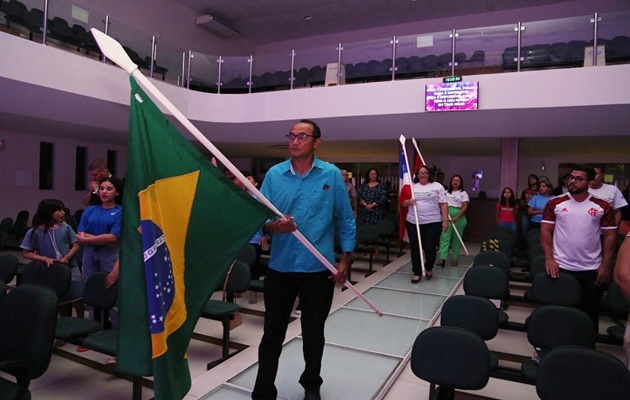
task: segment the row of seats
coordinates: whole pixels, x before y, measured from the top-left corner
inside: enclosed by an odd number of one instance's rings
[[[397,57],[395,62],[396,74],[398,78],[420,77],[439,71],[449,69],[452,58],[452,53],[445,53],[439,56],[435,55],[402,57]],[[391,58],[382,60],[371,60],[366,62],[352,63],[345,64],[345,81],[349,83],[382,80],[388,80],[391,76],[393,63]],[[273,73],[268,71],[259,76],[252,76],[252,91],[286,87],[290,85],[291,71],[278,71]],[[310,68],[303,67],[293,71],[294,86],[311,85],[320,85],[324,83],[326,76],[326,67],[314,66]],[[478,66],[483,66],[485,55],[484,51],[478,50],[468,59],[465,53],[456,53],[455,60],[460,67],[467,63]],[[248,92],[248,78],[233,78],[222,85],[221,92]]]
[[[559,42],[551,44],[538,44],[521,47],[521,68],[565,66],[580,66],[584,61],[585,48],[593,43],[580,40],[565,42]],[[438,71],[449,70],[453,58],[451,52],[437,55],[397,57],[395,61],[396,78],[402,78],[425,77]],[[345,79],[347,83],[386,80],[391,78],[393,63],[392,58],[387,59],[345,64]],[[598,39],[598,45],[606,45],[606,62],[622,62],[630,59],[630,38],[626,36],[619,36],[609,40],[604,38]],[[252,76],[252,91],[276,89],[290,86],[291,71],[278,71],[273,73],[267,72],[259,76]],[[318,85],[324,83],[327,68],[320,66],[315,66],[310,68],[305,67],[293,71],[294,79],[294,85]],[[485,62],[485,52],[481,50],[476,50],[469,59],[464,52],[455,53],[455,59],[459,69],[466,66],[483,67]],[[222,91],[235,93],[248,91],[248,78],[235,78],[223,84]],[[505,69],[515,69],[517,64],[516,58],[518,47],[507,47],[502,54],[502,64]]]
[[[79,24],[74,24],[71,28],[65,19],[59,17],[55,17],[47,22],[47,36],[75,47],[86,50],[89,53],[101,54],[98,46],[91,33]],[[2,2],[1,7],[5,19],[9,28],[13,25],[19,25],[27,28],[29,32],[29,38],[33,40],[33,34],[43,35],[44,13],[41,9],[35,8],[28,10],[24,4],[16,0],[12,0],[8,2]]]
[[[516,238],[512,231],[497,229],[490,234],[484,244],[487,248],[476,256],[471,267],[465,275],[463,284],[465,295],[452,297],[445,302],[441,314],[441,327],[431,328],[420,334],[412,351],[412,370],[417,376],[430,382],[430,398],[454,399],[454,389],[482,389],[490,376],[502,377],[507,372],[515,380],[513,369],[499,366],[497,355],[490,351],[484,342],[495,338],[500,327],[505,327],[508,320],[507,314],[489,300],[509,298],[510,255]],[[630,381],[630,375],[625,365],[609,354],[595,350],[595,338],[591,320],[587,314],[576,308],[581,299],[581,285],[571,276],[563,274],[555,280],[544,273],[537,273],[532,278],[530,300],[537,305],[523,327],[529,342],[535,350],[535,357],[524,359],[519,372],[522,380],[536,385],[540,399],[570,398],[575,399],[604,398],[617,398],[626,392]],[[606,372],[600,376],[591,375],[592,368],[575,363],[581,356],[592,365],[600,365]],[[532,247],[540,236],[532,233],[528,238]],[[588,389],[581,386],[584,379],[588,380]],[[570,373],[565,374],[566,369],[577,368]],[[463,367],[454,371],[455,365]],[[559,381],[558,374],[564,375]],[[563,378],[570,376],[571,380]]]
[[[478,390],[485,387],[490,377],[491,354],[483,340],[473,332],[457,327],[441,326],[426,329],[419,335],[414,343],[411,356],[411,367],[414,374],[420,378],[429,382],[429,400],[448,400],[455,398],[455,389]],[[560,346],[550,351],[538,368],[536,391],[541,400],[571,399],[576,400],[605,399],[625,399],[630,391],[630,374],[624,364],[612,355],[590,348],[575,346]]]
[[[47,21],[47,36],[60,42],[77,48],[77,50],[84,49],[88,54],[93,53],[102,56],[101,52],[91,32],[81,25],[77,24],[70,26],[66,20],[57,16]],[[11,0],[8,2],[0,1],[0,11],[4,12],[4,17],[9,28],[16,25],[25,27],[29,32],[29,38],[33,40],[33,34],[42,35],[44,26],[44,13],[41,9],[35,8],[28,9],[24,4],[16,0]],[[123,47],[132,60],[139,68],[151,71],[151,57],[147,56],[143,58],[139,56],[137,52],[128,47]],[[156,60],[153,61],[153,72],[162,75],[162,81],[169,69],[158,65]]]
[[[585,47],[593,45],[593,41],[588,42],[580,40],[565,42],[559,42],[551,44],[537,44],[529,46],[525,46],[521,48],[521,67],[526,68],[564,66],[579,66],[584,62],[585,52]],[[605,55],[606,61],[610,63],[621,62],[630,60],[630,37],[624,36],[618,36],[610,40],[603,38],[597,40],[598,45],[605,45]],[[507,47],[502,54],[503,67],[507,69],[514,69],[517,65],[517,47]]]

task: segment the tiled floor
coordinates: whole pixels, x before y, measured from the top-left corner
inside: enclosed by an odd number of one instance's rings
[[[479,246],[468,244],[471,256],[460,256],[460,267],[434,268],[435,277],[430,281],[424,279],[417,285],[410,284],[411,271],[408,253],[381,268],[382,261],[376,264],[376,272],[366,278],[363,271],[355,270],[352,278],[360,281],[355,285],[384,315],[379,317],[349,291],[337,289],[331,313],[326,326],[326,345],[323,363],[323,377],[322,398],[327,399],[378,399],[391,400],[428,398],[428,384],[412,374],[408,361],[412,344],[419,332],[439,321],[439,310],[446,298],[455,293],[462,293],[461,280]],[[261,337],[263,320],[260,312],[264,310],[262,294],[258,294],[258,304],[248,304],[249,293],[244,293],[237,301],[243,309],[243,324],[231,331],[231,342],[247,346],[244,350],[208,372],[205,364],[220,357],[221,324],[215,321],[201,319],[194,332],[210,339],[211,343],[195,339],[191,341],[188,353],[193,385],[185,399],[232,400],[249,399],[257,368],[257,347]],[[112,374],[114,367],[104,365],[107,356],[91,351],[77,354],[75,346],[67,345],[55,350],[49,369],[44,375],[31,383],[33,399],[131,399],[132,383]],[[289,325],[281,359],[277,383],[280,399],[303,399],[303,391],[297,380],[303,368],[299,317]],[[534,386],[492,378],[484,390],[470,392],[486,398],[523,400],[538,399]],[[525,333],[501,330],[496,338],[488,343],[490,350],[520,356],[530,356],[532,352]],[[514,306],[507,310],[512,321],[523,322],[532,309]],[[622,354],[619,346],[598,346],[621,358]],[[143,399],[153,398],[153,391],[145,387],[142,394]],[[359,261],[354,264],[354,268],[367,269],[367,262]],[[518,368],[518,364],[501,361],[502,365]],[[67,358],[81,357],[82,364]],[[602,321],[604,331],[609,321]]]

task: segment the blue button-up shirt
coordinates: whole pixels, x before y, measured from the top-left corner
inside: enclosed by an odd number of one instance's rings
[[[356,241],[356,223],[347,193],[346,186],[339,169],[333,165],[315,158],[311,169],[303,177],[293,169],[290,160],[277,164],[267,172],[261,188],[262,194],[274,204],[283,214],[293,216],[299,230],[322,254],[331,264],[335,265],[334,250],[334,235],[338,233],[342,252],[353,252]],[[327,268],[301,244],[292,233],[272,235],[271,255],[268,267],[281,272],[319,272]]]

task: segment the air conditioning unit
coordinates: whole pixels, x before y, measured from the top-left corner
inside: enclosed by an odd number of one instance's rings
[[[225,38],[231,38],[237,36],[239,32],[224,22],[211,15],[203,15],[196,18],[196,25],[220,37]]]

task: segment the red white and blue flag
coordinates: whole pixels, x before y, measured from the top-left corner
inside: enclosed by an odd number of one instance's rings
[[[420,167],[421,163],[419,155],[417,153],[414,159],[414,163],[412,168],[413,174],[408,170],[407,166],[408,164],[405,157],[405,153],[401,147],[400,155],[399,172],[400,185],[399,183],[399,196],[404,191],[411,194],[411,189],[413,182],[413,178]],[[409,208],[400,206],[399,223],[399,239],[408,242],[409,240],[405,226],[405,222],[408,209]]]

